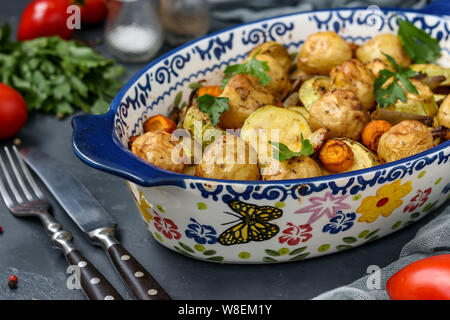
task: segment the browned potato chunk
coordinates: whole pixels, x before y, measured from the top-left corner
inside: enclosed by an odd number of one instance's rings
[[[281,161],[272,161],[269,166],[266,166],[263,171],[263,180],[276,180],[297,179],[315,177],[322,175],[322,171],[318,164],[311,158],[306,156],[296,157],[280,162]]]
[[[313,74],[328,75],[332,68],[352,58],[352,51],[347,42],[334,32],[330,31],[319,32],[309,35],[301,48],[297,62],[299,68],[309,74]]]
[[[230,134],[226,134],[216,140],[206,148],[201,161],[197,167],[196,175],[202,177],[219,179],[242,180],[259,180],[260,176],[259,169],[257,162],[257,155],[253,148],[248,143],[236,136]]]
[[[359,47],[356,51],[356,56],[360,61],[364,63],[369,62],[375,59],[379,59],[387,63],[386,57],[382,54],[384,53],[391,56],[398,64],[404,67],[408,67],[411,63],[410,59],[403,50],[402,45],[399,39],[396,35],[392,34],[382,34],[372,38]]]
[[[241,128],[243,124],[250,114],[259,108],[265,105],[271,105],[275,103],[275,98],[265,87],[261,85],[257,79],[249,75],[243,74],[238,74],[231,78],[225,87],[221,97],[225,97],[229,98],[229,109],[222,114],[220,119],[219,126],[223,129],[237,129]]]
[[[292,60],[290,55],[285,47],[281,44],[274,41],[270,41],[261,44],[256,47],[252,50],[250,52],[247,56],[252,57],[256,53],[263,55],[268,55],[275,59],[279,63],[283,69],[286,74],[290,69],[292,64]]]
[[[447,95],[447,96],[443,101],[440,106],[439,109],[437,116],[439,124],[448,128],[450,128],[450,95]]]
[[[175,172],[181,173],[185,167],[186,158],[182,148],[178,141],[172,141],[172,135],[168,133],[160,131],[155,132],[148,132],[138,137],[132,144],[132,152],[141,158],[161,168]]]
[[[272,93],[278,100],[283,100],[284,98],[291,89],[292,85],[288,78],[287,74],[281,65],[276,59],[269,55],[265,54],[259,54],[254,58],[263,62],[267,62],[267,64],[270,69],[267,73],[271,79],[270,83],[265,88]]]
[[[381,70],[385,69],[389,70],[393,72],[395,71],[392,67],[383,61],[377,58],[368,62],[364,63],[367,69],[371,71],[375,78],[379,77],[379,74]]]
[[[354,92],[361,102],[364,109],[369,111],[375,107],[375,97],[373,92],[374,88],[374,77],[371,71],[369,71],[358,59],[351,59],[333,68],[330,73],[330,90],[341,89],[348,89]]]
[[[369,121],[369,114],[363,108],[361,103],[357,97],[352,91],[343,89],[338,89],[326,93],[313,104],[309,110],[310,114],[309,122],[313,130],[317,130],[321,128],[327,128],[330,130],[328,134],[328,138],[338,138],[343,137],[358,141],[364,127]]]
[[[433,147],[433,136],[427,126],[415,120],[404,120],[391,128],[381,136],[378,146],[377,152],[380,159],[383,163],[395,161],[421,152]]]

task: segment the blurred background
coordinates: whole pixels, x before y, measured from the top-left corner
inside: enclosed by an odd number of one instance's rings
[[[113,56],[124,63],[145,63],[178,45],[218,30],[238,24],[283,14],[320,9],[343,7],[366,7],[373,5],[384,7],[393,7],[419,9],[429,4],[432,0],[379,0],[375,1],[353,0],[260,0],[256,1],[244,0],[105,0],[109,13],[103,17],[99,16],[87,24],[83,23],[80,30],[75,33],[74,37],[81,40],[92,41],[93,37],[97,45],[104,44],[107,49],[104,53]],[[15,1],[2,1],[1,8],[1,16],[9,21],[0,21],[1,23],[8,22],[16,29],[20,18],[20,14],[31,1],[27,0],[17,0]],[[101,0],[89,0],[85,3],[103,2]]]

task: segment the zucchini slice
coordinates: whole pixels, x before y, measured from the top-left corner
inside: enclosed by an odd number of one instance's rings
[[[241,130],[240,137],[247,142],[257,151],[260,164],[264,165],[270,162],[272,157],[272,146],[267,142],[280,142],[284,144],[291,150],[295,152],[300,151],[302,146],[301,141],[301,135],[306,139],[312,132],[308,122],[302,114],[298,112],[274,106],[266,106],[260,108],[251,114],[246,120]]]
[[[305,107],[299,106],[287,106],[286,109],[298,112],[303,115],[305,119],[309,122],[310,113],[309,112]]]
[[[225,131],[217,127],[213,126],[211,121],[208,115],[204,113],[196,106],[191,106],[187,111],[183,123],[183,128],[189,131],[193,136],[195,141],[201,144],[203,149],[215,140],[216,138],[225,134]]]
[[[316,76],[308,80],[303,83],[299,90],[299,98],[303,105],[308,110],[322,95],[328,91],[330,81],[328,77],[322,76]]]
[[[347,144],[352,150],[354,154],[354,162],[352,166],[345,172],[348,172],[368,168],[381,164],[380,163],[377,155],[361,144],[355,141],[349,139],[343,138],[337,139],[340,140]]]

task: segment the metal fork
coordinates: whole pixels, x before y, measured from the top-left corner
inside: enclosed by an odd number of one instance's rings
[[[63,230],[61,225],[49,212],[50,205],[43,193],[36,183],[18,152],[17,148],[13,146],[14,154],[15,158],[7,147],[4,148],[7,159],[12,170],[8,170],[0,151],[0,167],[4,177],[6,184],[2,181],[2,176],[0,173],[0,193],[7,207],[13,215],[20,218],[25,217],[38,217],[51,237],[52,242],[57,248],[62,249],[66,257],[76,274],[83,291],[89,299],[96,300],[121,300],[123,299],[110,283],[80,251],[76,249],[72,243],[72,235],[69,231]]]

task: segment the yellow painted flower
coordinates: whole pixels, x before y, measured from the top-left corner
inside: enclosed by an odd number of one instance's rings
[[[143,194],[142,191],[139,190],[139,198],[137,202],[139,211],[147,222],[150,223],[151,220],[153,220],[153,216],[151,215],[151,211],[150,209],[152,208],[150,204],[148,203]]]
[[[358,221],[370,223],[376,220],[381,214],[383,217],[387,217],[404,202],[401,199],[412,191],[412,183],[410,180],[401,186],[401,180],[397,180],[389,185],[386,185],[378,189],[375,196],[369,196],[363,199],[360,206],[356,211],[357,212],[362,214]]]

